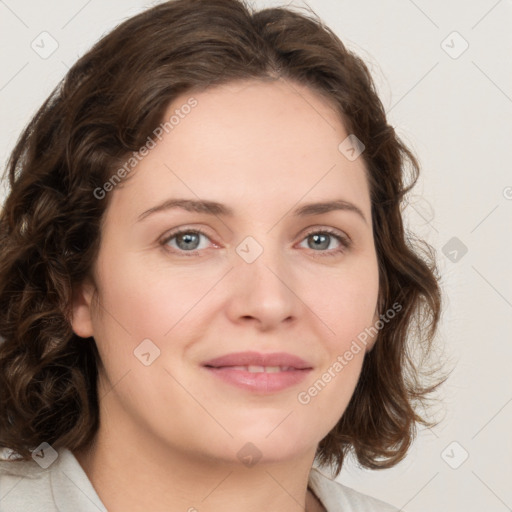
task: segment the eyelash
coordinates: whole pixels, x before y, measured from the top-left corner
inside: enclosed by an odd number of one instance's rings
[[[342,235],[338,232],[328,228],[319,230],[318,229],[307,232],[304,236],[302,240],[307,239],[310,235],[319,234],[328,235],[335,238],[340,244],[340,248],[328,251],[327,250],[317,251],[311,250],[315,253],[319,252],[313,257],[330,257],[337,256],[342,253],[351,248],[353,242],[347,237]],[[210,238],[207,234],[200,230],[194,229],[181,228],[170,233],[160,242],[164,249],[173,253],[189,257],[195,256],[205,249],[198,249],[191,251],[183,251],[183,250],[166,247],[169,242],[181,234],[191,234],[202,235],[210,240]]]

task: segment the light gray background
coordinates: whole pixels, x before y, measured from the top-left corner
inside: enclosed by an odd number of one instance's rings
[[[377,1],[309,0],[308,4],[339,35],[346,45],[365,59],[372,72],[391,123],[420,159],[423,174],[405,212],[408,225],[438,249],[445,305],[439,338],[455,368],[442,393],[444,422],[433,430],[422,430],[406,459],[393,469],[371,472],[349,462],[338,478],[341,482],[412,512],[443,511],[471,512],[512,510],[512,379],[510,369],[512,350],[512,275],[509,267],[512,260],[512,66],[512,4],[510,0],[441,1],[399,0]],[[3,166],[23,126],[78,57],[115,25],[152,4],[139,0],[54,0],[45,2],[0,0],[0,113],[0,156]],[[30,44],[49,49],[51,41],[39,35],[46,30],[59,45],[50,57],[42,59]],[[287,2],[252,1],[257,8]],[[454,236],[468,249],[466,255],[453,245]],[[458,56],[467,41],[468,49]],[[293,5],[305,5],[299,0],[294,0]]]

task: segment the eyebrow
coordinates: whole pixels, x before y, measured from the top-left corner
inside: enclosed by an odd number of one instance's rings
[[[145,211],[138,216],[137,222],[140,222],[152,214],[173,209],[182,209],[190,212],[201,213],[218,216],[224,216],[233,217],[234,213],[233,209],[223,204],[214,201],[204,200],[198,200],[175,198],[171,198]],[[304,205],[294,210],[293,215],[297,217],[304,217],[318,215],[339,210],[344,211],[355,212],[366,224],[368,222],[362,210],[354,204],[344,200],[340,199],[331,201],[310,203]]]

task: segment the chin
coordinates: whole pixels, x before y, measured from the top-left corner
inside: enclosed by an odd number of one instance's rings
[[[237,429],[227,429],[233,437],[222,431],[207,434],[203,431],[204,436],[201,441],[204,446],[198,447],[198,453],[214,462],[223,462],[227,464],[242,464],[248,467],[258,464],[266,463],[270,464],[288,461],[304,455],[308,451],[314,453],[317,443],[316,439],[312,439],[310,434],[306,437],[303,433],[290,428],[286,428],[282,425],[276,428],[276,422],[269,428],[266,424],[264,429],[257,428],[253,425]]]

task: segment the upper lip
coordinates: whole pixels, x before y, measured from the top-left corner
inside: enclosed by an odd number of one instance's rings
[[[217,367],[215,368],[235,366],[262,366],[266,367],[270,366],[289,367],[297,369],[311,369],[313,366],[298,356],[282,352],[276,353],[260,353],[253,351],[245,351],[247,352],[230,353],[204,362],[202,366]]]

